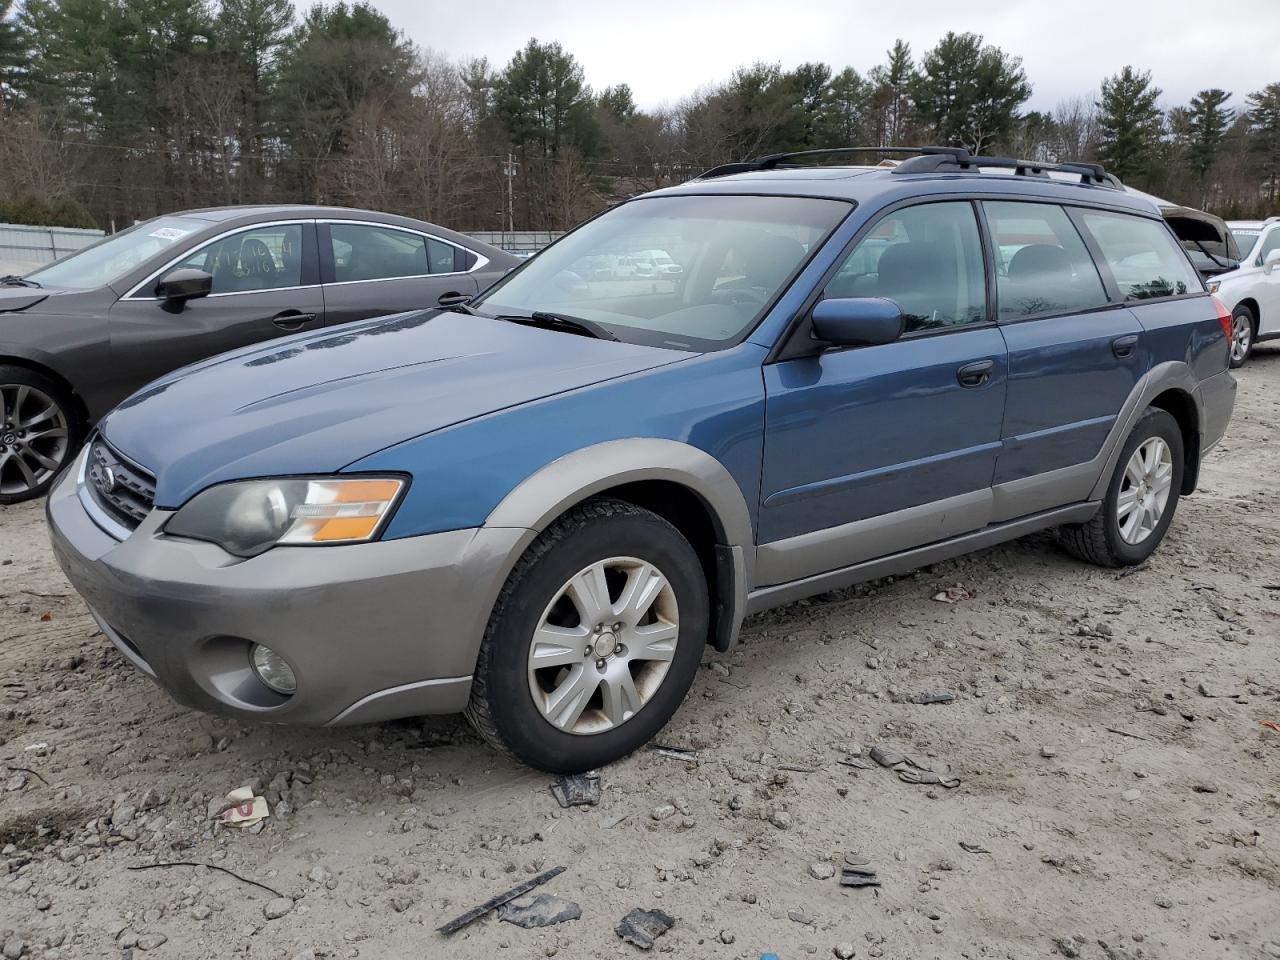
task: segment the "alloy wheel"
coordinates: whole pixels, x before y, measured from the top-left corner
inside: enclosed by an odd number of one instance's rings
[[[672,663],[679,635],[679,616],[675,593],[667,577],[651,563],[631,557],[616,557],[591,564],[565,582],[543,613],[529,646],[528,683],[536,707],[549,723],[568,734],[597,734],[617,727],[636,715],[658,691]]]
[[[1173,473],[1172,452],[1168,443],[1161,437],[1152,437],[1139,446],[1128,461],[1117,500],[1117,520],[1120,533],[1125,542],[1134,545],[1139,544],[1152,534],[1158,526],[1169,502]]]
[[[1237,364],[1241,363],[1248,357],[1253,335],[1252,321],[1248,315],[1241,313],[1234,316],[1232,322],[1231,360]]]
[[[35,491],[48,481],[62,466],[70,446],[70,433],[67,415],[53,398],[37,387],[24,384],[0,384],[0,495],[21,495]]]

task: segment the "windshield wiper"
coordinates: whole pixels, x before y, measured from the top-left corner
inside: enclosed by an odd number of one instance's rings
[[[601,325],[593,321],[568,315],[543,311],[534,311],[528,316],[513,315],[497,316],[496,319],[549,329],[559,330],[577,335],[618,342],[619,338]]]
[[[37,281],[32,280],[16,275],[0,276],[0,286],[20,286],[36,288],[42,287]]]

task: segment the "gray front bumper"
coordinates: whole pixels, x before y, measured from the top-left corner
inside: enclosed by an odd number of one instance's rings
[[[231,556],[216,545],[167,537],[159,531],[170,513],[157,510],[125,540],[117,540],[95,524],[78,497],[75,471],[68,471],[50,493],[47,511],[55,557],[107,635],[120,650],[180,702],[198,709],[256,719],[307,724],[361,723],[422,714],[458,712],[466,705],[479,644],[494,600],[528,530],[508,528],[469,529],[413,538],[345,546],[277,548],[247,561]],[[249,642],[265,643],[288,660],[298,679],[297,693],[286,699],[274,694],[248,669]]]

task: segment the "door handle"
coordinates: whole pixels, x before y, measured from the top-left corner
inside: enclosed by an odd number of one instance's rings
[[[473,295],[456,291],[449,291],[440,295],[437,300],[438,305],[443,308],[448,308],[466,303],[471,299]]]
[[[317,317],[317,313],[307,313],[294,310],[288,310],[275,315],[271,321],[275,326],[288,331],[297,330],[308,323],[315,321]]]
[[[989,382],[995,365],[993,360],[988,359],[967,364],[957,369],[957,380],[962,387],[972,388],[979,387]]]
[[[1139,339],[1138,335],[1127,335],[1112,340],[1112,351],[1117,358],[1125,359],[1133,355],[1134,351]]]

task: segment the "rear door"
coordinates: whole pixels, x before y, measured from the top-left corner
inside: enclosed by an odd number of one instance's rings
[[[825,286],[823,297],[886,297],[897,302],[906,316],[906,334],[895,343],[806,353],[765,366],[766,428],[756,585],[783,583],[983,528],[990,519],[991,481],[999,447],[1005,403],[1007,360],[1004,341],[988,310],[983,248],[974,206],[970,201],[942,201],[903,207],[883,215],[859,240]],[[803,326],[792,340],[809,335]]]
[[[1010,359],[1008,397],[995,478],[994,521],[1008,520],[1079,500],[1087,494],[1097,476],[1090,463],[1099,455],[1127,397],[1149,366],[1149,353],[1141,324],[1117,294],[1105,271],[1100,270],[1072,213],[1054,202],[986,201],[982,204],[995,262],[998,314]]]
[[[475,264],[476,254],[438,238],[406,228],[380,223],[335,220],[320,223],[321,262],[327,323],[333,325],[379,316],[440,306],[441,298],[475,295],[479,290],[474,276],[468,272]]]
[[[176,368],[245,345],[324,326],[324,304],[319,285],[314,223],[310,221],[284,221],[251,226],[223,234],[166,266],[113,306],[108,317],[112,353],[127,370],[130,383],[147,382]],[[173,271],[190,268],[205,271],[213,277],[212,294],[177,307],[154,297],[155,285]]]

